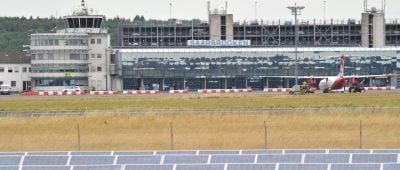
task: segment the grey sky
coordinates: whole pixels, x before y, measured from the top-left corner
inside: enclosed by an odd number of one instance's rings
[[[169,4],[172,3],[172,17],[182,19],[199,18],[203,20],[207,19],[206,6],[207,0],[86,0],[89,7],[97,10],[99,14],[103,14],[110,18],[116,16],[127,17],[131,18],[138,14],[143,15],[147,18],[160,19],[165,19],[169,18]],[[79,6],[81,0],[0,0],[0,16],[33,16],[48,17],[52,15],[57,16],[62,16],[70,14]],[[323,0],[257,0],[257,13],[258,19],[271,20],[281,19],[286,20],[291,19],[290,11],[285,6],[293,5],[296,2],[301,5],[306,7],[303,11],[300,19],[323,19]],[[326,0],[326,18],[341,19],[346,19],[350,18],[359,19],[363,8],[363,0]],[[254,8],[255,6],[255,0],[228,0],[228,12],[234,14],[234,21],[254,20],[255,16]],[[386,0],[387,4],[386,11],[386,18],[400,18],[400,0]],[[220,8],[225,6],[225,0],[211,0],[211,8]],[[374,6],[381,8],[381,0],[368,0],[369,7]]]

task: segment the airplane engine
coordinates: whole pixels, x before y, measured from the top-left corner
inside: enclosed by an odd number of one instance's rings
[[[354,76],[353,75],[350,82],[351,86],[354,86],[358,84],[358,78]]]

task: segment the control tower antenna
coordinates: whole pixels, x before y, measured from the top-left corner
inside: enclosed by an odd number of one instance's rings
[[[87,7],[85,0],[82,0],[81,3],[82,8],[84,9],[88,8]]]
[[[225,13],[228,13],[228,3],[229,2],[225,1]]]
[[[386,4],[386,0],[382,0],[382,10],[385,15]]]

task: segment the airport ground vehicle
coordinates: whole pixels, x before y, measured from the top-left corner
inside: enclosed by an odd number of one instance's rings
[[[364,92],[365,94],[365,88],[358,85],[354,86],[350,86],[348,91],[350,92],[348,93],[355,93],[360,92],[358,93]]]
[[[62,90],[62,92],[81,92],[82,91],[80,87],[78,86],[72,86],[68,87]]]
[[[314,91],[312,87],[306,84],[302,84],[304,85],[294,85],[289,93],[289,94],[296,95],[300,95],[310,93],[314,93]]]
[[[7,84],[2,84],[0,87],[0,94],[3,95],[10,95],[11,93],[11,85]]]

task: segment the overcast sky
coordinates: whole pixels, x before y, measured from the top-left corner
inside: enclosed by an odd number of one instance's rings
[[[172,18],[187,19],[198,18],[203,20],[207,20],[207,0],[86,0],[89,7],[98,11],[98,14],[104,14],[108,19],[116,16],[132,18],[136,15],[144,15],[146,19],[150,18],[157,19],[169,19],[170,3],[172,4]],[[81,0],[0,0],[0,16],[31,16],[48,17],[52,15],[57,16],[62,16],[70,14],[79,6]],[[306,6],[299,19],[323,19],[324,13],[323,7],[324,5],[324,0],[257,0],[257,19],[269,20],[278,19],[286,20],[291,19],[290,13],[286,6],[294,5],[295,2],[302,6]],[[353,18],[359,20],[363,7],[363,0],[326,0],[326,18],[343,19]],[[255,0],[228,0],[228,12],[234,14],[234,21],[254,20],[255,16]],[[386,18],[400,18],[400,0],[386,0]],[[211,8],[220,8],[225,7],[225,0],[211,0]],[[382,0],[368,0],[368,7],[375,6],[381,8]]]

